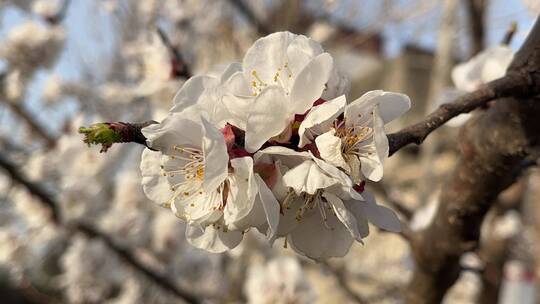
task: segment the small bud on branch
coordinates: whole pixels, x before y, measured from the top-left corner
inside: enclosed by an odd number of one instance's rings
[[[101,144],[102,146],[100,152],[106,152],[115,143],[127,143],[131,142],[141,144],[147,147],[145,138],[141,131],[146,126],[157,123],[156,121],[148,121],[141,123],[109,122],[99,123],[93,124],[88,127],[80,127],[78,131],[81,134],[85,136],[83,140],[89,146],[93,144],[96,145]]]

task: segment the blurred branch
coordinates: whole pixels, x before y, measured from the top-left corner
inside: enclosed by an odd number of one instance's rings
[[[71,3],[71,0],[64,0],[58,12],[54,15],[48,16],[44,16],[45,20],[51,24],[56,25],[62,22],[65,18],[67,14],[68,9]]]
[[[361,296],[359,294],[352,290],[348,283],[348,278],[347,280],[346,275],[342,269],[337,269],[325,261],[320,262],[324,269],[331,273],[337,281],[338,284],[341,288],[347,295],[351,299],[356,303],[361,304],[368,303],[368,301]]]
[[[538,18],[527,39],[514,58],[505,77],[490,83],[475,93],[466,95],[452,105],[450,112],[455,111],[454,106],[465,107],[482,102],[490,96],[510,98],[501,98],[481,114],[473,117],[461,131],[460,138],[461,158],[457,164],[453,175],[441,190],[440,205],[430,226],[414,235],[411,245],[411,249],[416,266],[406,294],[406,303],[440,303],[448,290],[458,278],[461,270],[459,261],[463,253],[476,249],[479,241],[481,224],[499,194],[513,183],[522,172],[524,160],[530,157],[536,158],[538,154],[540,127],[540,100],[537,95],[540,89],[540,18]],[[433,127],[428,123],[415,125],[419,129]],[[443,115],[449,115],[443,107],[436,111]]]
[[[503,39],[501,42],[502,45],[509,45],[511,42],[517,30],[517,22],[513,21],[515,22],[512,22],[507,30]]]
[[[173,284],[171,279],[152,270],[141,262],[133,255],[131,250],[123,247],[118,244],[109,236],[88,224],[79,222],[68,225],[68,227],[72,228],[78,232],[82,233],[88,237],[92,238],[96,238],[102,241],[113,251],[135,270],[139,272],[162,288],[172,293],[187,303],[200,303],[201,301],[196,297],[190,293],[181,289]]]
[[[17,168],[17,166],[0,153],[0,165],[12,179],[24,187],[27,191],[36,196],[43,205],[51,211],[51,219],[56,225],[65,229],[70,237],[73,237],[74,233],[78,232],[92,238],[97,238],[101,240],[125,262],[138,272],[165,290],[175,295],[179,298],[188,303],[200,303],[201,301],[189,292],[185,291],[178,287],[172,284],[170,279],[160,274],[149,268],[137,259],[129,249],[125,248],[118,244],[109,236],[88,224],[79,222],[65,223],[61,221],[60,215],[60,211],[53,195],[40,185],[31,181],[22,174]]]
[[[171,57],[171,66],[172,76],[177,77],[182,77],[189,78],[192,76],[191,71],[189,67],[183,57],[178,47],[173,46],[170,40],[163,30],[159,27],[157,27],[157,32],[162,42],[167,48]]]
[[[17,103],[5,101],[1,101],[10,108],[13,113],[14,113],[26,123],[34,134],[38,135],[42,139],[44,140],[48,148],[53,148],[56,142],[56,138],[47,131],[46,128],[37,123],[36,119],[22,107],[22,105]]]
[[[470,31],[471,57],[477,54],[483,50],[485,46],[484,44],[485,40],[485,13],[487,4],[485,0],[467,0],[466,2]]]
[[[271,31],[267,25],[265,25],[263,21],[259,19],[253,11],[249,6],[249,5],[242,0],[228,0],[231,5],[235,7],[238,11],[240,13],[247,19],[247,21],[253,25],[260,36],[265,36],[271,33]]]
[[[413,217],[414,211],[409,208],[404,204],[396,199],[387,189],[387,185],[384,184],[384,182],[370,182],[369,185],[370,189],[372,189],[378,194],[382,196],[384,201],[387,205],[391,207],[399,213],[408,221]]]
[[[33,195],[39,198],[42,203],[51,211],[51,218],[53,222],[57,224],[60,223],[60,211],[59,211],[56,203],[52,197],[53,197],[47,190],[40,185],[31,181],[27,178],[20,172],[15,164],[10,161],[7,157],[0,153],[0,168],[4,169],[4,170],[11,179],[22,185]]]
[[[523,98],[535,96],[540,92],[540,73],[536,70],[531,70],[526,67],[510,70],[504,77],[490,82],[473,92],[465,94],[454,101],[450,103],[443,104],[436,110],[430,114],[422,121],[407,127],[397,132],[388,135],[389,145],[389,155],[393,154],[405,146],[412,143],[420,145],[429,134],[441,126],[449,120],[461,114],[469,112],[477,108],[485,105],[490,101],[499,98],[515,96]]]

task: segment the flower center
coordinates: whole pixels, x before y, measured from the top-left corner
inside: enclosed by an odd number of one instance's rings
[[[290,70],[288,62],[285,62],[283,66],[277,68],[277,70],[273,77],[273,82],[277,85],[281,86],[285,90],[285,94],[289,95],[290,91],[289,88],[290,82],[293,77],[292,71]],[[256,70],[252,70],[251,74],[253,78],[251,82],[251,86],[253,91],[253,96],[259,95],[268,84],[260,78]]]
[[[342,144],[342,150],[345,155],[351,155],[349,154],[360,156],[364,151],[362,143],[369,139],[373,137],[373,128],[366,126],[354,125],[348,127],[344,125],[344,122],[342,122],[336,126],[336,131],[335,136],[341,138]]]
[[[204,178],[205,167],[204,164],[204,156],[201,150],[195,148],[185,147],[173,146],[173,150],[178,154],[169,156],[173,163],[172,165],[161,166],[162,175],[172,179],[177,177],[179,181],[171,182],[170,190],[174,192],[174,194],[167,204],[171,204],[177,197],[181,195],[186,198],[192,197],[192,196],[197,194],[202,195],[203,193],[202,185]]]
[[[324,190],[320,189],[313,194],[304,193],[304,192],[299,195],[297,195],[293,189],[289,189],[288,193],[281,204],[281,213],[284,213],[284,210],[290,210],[293,203],[298,202],[300,203],[300,206],[296,212],[295,218],[298,223],[304,218],[306,212],[313,210],[317,207],[323,220],[325,227],[331,230],[334,229],[327,225],[328,217],[328,213],[334,214],[333,207],[321,196]]]

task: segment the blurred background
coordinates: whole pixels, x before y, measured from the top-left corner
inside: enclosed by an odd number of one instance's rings
[[[501,44],[516,25],[509,47],[517,51],[540,12],[539,0],[275,0],[0,0],[0,303],[173,303],[193,300],[214,303],[400,303],[414,266],[404,237],[372,230],[364,245],[355,244],[346,257],[318,263],[297,256],[279,240],[272,248],[259,234],[248,233],[239,247],[225,254],[211,254],[191,247],[184,238],[184,224],[169,211],[149,202],[142,192],[139,168],[142,147],[133,144],[113,146],[105,155],[96,147],[86,147],[77,127],[100,121],[140,121],[164,118],[174,95],[188,76],[210,72],[221,64],[239,60],[257,38],[282,29],[306,35],[320,42],[351,81],[350,101],[371,89],[381,89],[407,93],[412,99],[412,111],[391,125],[391,131],[419,120],[455,92],[450,75],[453,67],[487,48]],[[537,303],[540,232],[540,172],[532,168],[501,196],[483,224],[481,246],[461,261],[463,270],[459,280],[445,298],[445,303]],[[438,205],[437,196],[458,156],[459,123],[438,129],[421,147],[407,147],[387,161],[383,182],[367,186],[376,193],[379,202],[393,208],[414,232],[427,227]]]

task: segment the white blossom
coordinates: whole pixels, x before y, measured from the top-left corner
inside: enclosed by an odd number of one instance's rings
[[[248,303],[255,304],[268,304],[272,303],[281,304],[292,304],[313,303],[317,297],[314,288],[307,278],[307,274],[303,271],[299,263],[294,257],[282,256],[273,259],[265,264],[253,264],[248,271],[248,276],[244,286],[244,290],[248,299]]]
[[[274,138],[278,141],[290,139],[290,131],[296,115],[304,114],[327,90],[336,95],[345,88],[344,82],[335,71],[332,58],[329,54],[324,52],[320,45],[307,37],[286,32],[278,32],[259,39],[254,44],[247,52],[242,62],[242,71],[236,72],[226,84],[230,93],[224,97],[225,104],[232,111],[237,110],[240,116],[244,116],[246,135],[246,149],[250,152],[255,152],[269,139]],[[237,126],[244,129],[243,125]]]
[[[451,74],[453,82],[455,86],[455,90],[451,89],[444,91],[437,101],[438,105],[451,102],[461,95],[476,90],[482,85],[493,80],[503,77],[514,56],[512,49],[507,46],[500,45],[489,48],[479,53],[467,61],[454,67]],[[471,114],[466,113],[458,116],[447,122],[447,126],[456,127],[462,126],[469,118]]]
[[[342,257],[348,252],[354,240],[360,241],[369,234],[368,221],[383,229],[399,233],[401,226],[400,221],[391,210],[376,204],[373,196],[367,191],[353,189],[352,181],[344,172],[329,164],[315,157],[310,153],[301,153],[279,147],[272,147],[261,151],[256,156],[256,162],[273,163],[276,168],[273,186],[273,190],[281,205],[281,214],[276,237],[286,236],[286,240],[296,252],[311,258],[318,260],[334,257]],[[291,166],[290,170],[287,165]]]
[[[384,129],[384,125],[406,112],[410,107],[410,100],[406,95],[378,90],[368,92],[345,107],[345,100],[343,96],[314,107],[306,116],[299,127],[300,147],[307,145],[316,135],[315,142],[322,159],[335,166],[343,169],[350,175],[356,183],[360,183],[362,179],[359,168],[364,177],[374,181],[381,180],[383,173],[382,163],[388,156],[388,142]],[[335,119],[343,112],[344,116],[342,120]]]
[[[259,176],[253,174],[251,157],[229,158],[223,134],[203,117],[198,122],[188,119],[181,113],[171,113],[161,124],[148,127],[142,130],[148,140],[150,146],[161,151],[161,153],[145,152],[141,163],[143,178],[143,186],[148,197],[164,206],[169,206],[178,217],[184,220],[190,225],[186,232],[187,239],[197,247],[218,253],[233,248],[241,241],[244,230],[253,226],[263,230],[268,227],[270,235],[275,229],[278,209],[277,202]]]
[[[472,58],[465,62],[457,65],[452,71],[452,79],[457,89],[468,92],[476,90],[479,86],[483,84],[501,77],[505,75],[506,71],[514,56],[512,49],[507,46],[500,45],[500,46],[491,47],[479,53]]]
[[[65,34],[62,28],[54,26],[49,27],[41,25],[35,22],[28,21],[10,31],[6,39],[0,48],[0,56],[9,63],[10,67],[19,69],[23,74],[27,75],[39,67],[50,68],[56,61],[62,49],[65,38]]]

